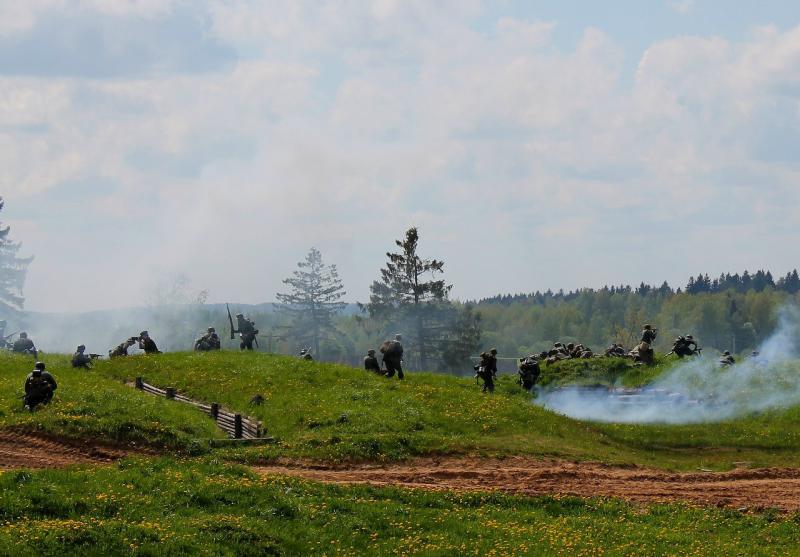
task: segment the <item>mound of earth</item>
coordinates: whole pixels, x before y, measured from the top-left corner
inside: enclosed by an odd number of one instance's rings
[[[697,504],[758,510],[776,508],[787,512],[800,510],[800,469],[740,469],[728,472],[675,473],[638,467],[617,467],[588,462],[584,463],[517,457],[501,459],[443,457],[419,459],[399,464],[381,465],[372,464],[344,466],[315,464],[307,462],[289,461],[255,468],[259,473],[289,475],[322,482],[431,489],[497,491],[532,496],[545,495],[572,495],[582,497],[605,496],[640,502],[662,502],[683,501]]]
[[[103,446],[89,442],[68,442],[49,436],[12,430],[0,430],[0,470],[5,470],[17,468],[45,468],[62,467],[75,464],[94,464],[111,462],[129,455],[131,451],[126,449]]]

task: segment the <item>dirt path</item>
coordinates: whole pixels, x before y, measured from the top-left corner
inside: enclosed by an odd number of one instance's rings
[[[323,466],[300,462],[288,462],[255,468],[261,474],[284,474],[323,482],[435,489],[470,490],[499,490],[510,493],[529,495],[559,494],[581,496],[608,496],[639,502],[685,501],[698,504],[757,510],[775,508],[785,511],[800,510],[800,469],[745,469],[722,473],[673,473],[637,467],[614,467],[593,463],[580,463],[515,457],[501,460],[473,458],[454,458],[422,459],[395,465],[360,465],[347,467]]]
[[[47,468],[62,467],[75,464],[108,463],[131,454],[124,449],[110,448],[88,443],[70,443],[57,440],[51,437],[26,433],[10,430],[0,430],[0,470],[5,470],[24,467],[31,468]]]

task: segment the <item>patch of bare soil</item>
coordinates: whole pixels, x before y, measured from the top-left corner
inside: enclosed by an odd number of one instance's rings
[[[288,475],[323,482],[347,484],[364,484],[441,490],[498,491],[523,495],[561,495],[614,497],[637,502],[660,502],[683,501],[696,504],[757,510],[775,508],[787,512],[800,510],[800,469],[740,469],[728,472],[675,473],[638,467],[617,467],[588,462],[584,463],[517,457],[501,459],[443,457],[419,459],[399,464],[381,465],[374,464],[343,466],[327,466],[304,462],[290,461],[255,467],[257,473]]]
[[[12,430],[0,430],[0,470],[5,470],[17,468],[50,468],[63,467],[76,464],[99,464],[112,462],[131,454],[131,450],[98,445],[87,442],[72,442],[62,441],[50,436],[41,435]]]

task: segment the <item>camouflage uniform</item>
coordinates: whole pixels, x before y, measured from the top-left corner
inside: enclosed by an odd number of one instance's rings
[[[131,337],[122,343],[121,343],[115,348],[109,351],[109,358],[113,358],[120,357],[128,355],[128,348],[136,344],[137,340],[137,337]]]
[[[536,356],[532,355],[519,360],[519,383],[525,390],[530,391],[536,383],[541,373],[539,363]]]

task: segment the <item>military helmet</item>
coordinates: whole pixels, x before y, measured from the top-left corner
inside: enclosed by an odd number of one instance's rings
[[[213,333],[215,332],[215,328],[213,327],[208,327],[207,330],[208,333]]]
[[[20,332],[19,335],[20,338],[27,338],[27,336],[28,336],[26,332]]]
[[[727,350],[723,352],[723,355],[728,356],[730,355],[730,352]]]
[[[43,371],[45,368],[45,363],[40,361],[37,361],[35,364],[34,369],[36,370]]]
[[[82,344],[77,347],[77,351],[81,352],[85,350],[86,348],[86,346]]]
[[[644,327],[645,330],[650,330],[652,328],[650,324],[645,324]]]
[[[402,340],[402,335],[398,333],[399,334],[395,334],[395,340]]]
[[[489,352],[493,355],[497,354],[497,352],[498,352],[496,348],[491,348]]]
[[[307,350],[308,349],[304,348],[300,350],[300,354],[303,355],[307,353]]]
[[[245,316],[241,313],[237,313],[236,316],[238,318],[242,318]]]
[[[367,353],[367,354],[371,356],[375,354],[375,350],[373,349],[369,349]]]
[[[688,340],[692,340],[693,339],[693,335],[689,334],[684,337]]]
[[[139,336],[142,337],[150,336],[147,330],[142,330],[144,331],[141,331]]]

